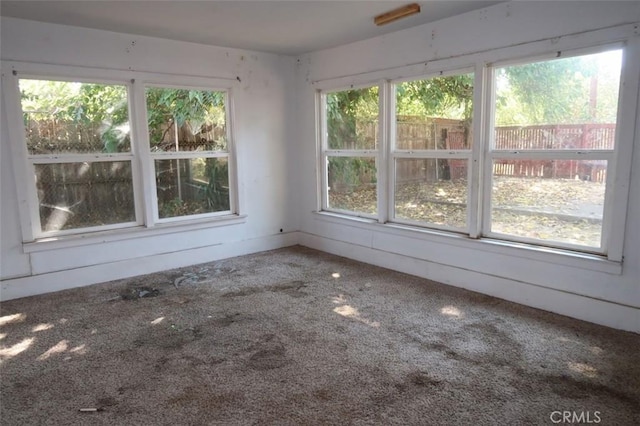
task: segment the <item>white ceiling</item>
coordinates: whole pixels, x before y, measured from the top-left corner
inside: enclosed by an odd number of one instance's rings
[[[133,1],[54,1],[2,1],[0,3],[0,15],[5,16],[75,26],[92,28],[221,46],[293,55],[353,42],[486,7],[500,1],[460,1],[456,0],[440,1],[419,1],[423,11],[419,14],[382,27],[375,26],[372,19],[376,16],[412,1],[315,1],[311,0],[283,1],[264,0],[260,1],[195,1],[183,0],[163,1],[143,0]]]

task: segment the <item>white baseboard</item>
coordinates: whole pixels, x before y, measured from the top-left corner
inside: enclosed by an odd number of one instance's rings
[[[343,242],[307,233],[300,232],[299,244],[311,248],[370,264],[390,269],[458,287],[547,311],[622,330],[640,333],[640,309],[531,284],[493,276],[477,272],[408,257],[377,249]]]
[[[2,280],[0,284],[0,301],[3,301],[79,287],[151,273],[239,256],[290,246],[298,244],[299,236],[297,232],[280,234],[247,240],[185,250],[179,252],[167,253],[118,261],[25,277]]]
[[[338,241],[302,232],[291,232],[264,237],[182,251],[132,259],[1,281],[0,294],[1,301],[42,294],[166,270],[300,244],[304,246],[366,263],[402,272],[551,312],[618,329],[640,333],[640,309],[544,287],[417,259],[385,251]]]

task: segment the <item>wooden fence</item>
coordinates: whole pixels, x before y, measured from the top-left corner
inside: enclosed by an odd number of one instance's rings
[[[495,149],[508,150],[534,150],[577,149],[590,150],[613,149],[615,134],[615,124],[569,124],[565,125],[545,125],[521,127],[517,126],[497,127],[495,134]]]
[[[570,124],[568,125],[553,125],[518,127],[513,126],[496,128],[495,137],[495,149],[500,149],[514,151],[539,150],[561,150],[565,149],[582,150],[609,150],[614,148],[615,136],[615,124]],[[502,176],[555,178],[571,179],[576,178],[604,183],[606,179],[606,161],[600,160],[529,160],[499,159],[494,162],[494,174]]]
[[[25,133],[27,137],[27,146],[30,154],[104,153],[108,151],[105,133],[110,127],[99,122],[83,123],[52,119],[47,116],[42,118],[43,113],[37,112],[25,113]],[[150,150],[155,151],[186,151],[227,150],[226,125],[205,124],[193,130],[187,122],[176,130],[173,121],[168,121],[152,131],[150,138]],[[121,139],[117,146],[113,147],[118,152],[130,152],[130,139],[128,134],[121,134]]]
[[[495,128],[495,149],[514,151],[541,150],[602,150],[613,149],[615,138],[615,124],[566,124],[568,125],[509,126]],[[403,117],[396,123],[397,149],[417,150],[424,149],[460,150],[470,148],[471,128],[462,121],[441,119],[419,120]],[[497,159],[494,164],[493,173],[500,176],[557,178],[570,179],[576,178],[601,182],[606,180],[606,161],[596,160],[539,160]],[[400,184],[427,180],[448,179],[463,179],[467,177],[467,160],[455,159],[421,159],[419,160],[400,160],[396,166],[396,181]]]
[[[40,216],[43,230],[49,231],[102,225],[135,220],[131,162],[127,161],[89,162],[38,164],[35,167],[38,197],[40,202]]]
[[[396,128],[396,148],[404,150],[457,150],[470,149],[471,133],[471,127],[463,121],[437,118],[426,120],[422,117],[401,116],[397,117]],[[404,159],[398,161],[396,165],[396,183],[402,184],[427,180],[431,181],[441,179],[454,179],[467,178],[467,161],[459,159],[446,160],[442,159]]]
[[[36,179],[43,229],[48,231],[100,225],[135,220],[131,164],[129,160],[119,161],[92,162],[88,157],[86,162],[82,161],[36,165]],[[69,154],[106,153],[105,129],[101,123],[77,123],[40,117],[36,114],[26,114],[25,119],[25,129],[27,137],[27,147],[30,154]],[[187,123],[177,129],[170,122],[158,129],[160,140],[150,144],[153,151],[190,151],[223,150],[227,148],[225,125],[204,125],[194,131]],[[162,160],[155,163],[158,182],[158,197],[161,204],[168,205],[180,195],[185,199],[203,200],[207,182],[199,182],[191,175],[190,160]],[[130,142],[128,135],[116,149],[123,151],[130,151]],[[228,187],[225,196],[220,197],[228,201]],[[224,167],[224,177],[229,175]],[[229,209],[223,206],[220,210]]]

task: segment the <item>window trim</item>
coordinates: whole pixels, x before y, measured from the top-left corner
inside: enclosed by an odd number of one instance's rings
[[[380,214],[380,196],[385,193],[384,184],[381,180],[379,172],[381,167],[381,153],[386,143],[385,126],[386,120],[383,115],[382,102],[386,98],[383,93],[385,86],[385,81],[372,81],[346,87],[333,88],[329,90],[319,90],[317,94],[320,112],[319,153],[321,160],[319,166],[319,173],[321,177],[321,192],[319,198],[319,206],[321,210],[368,219],[379,220]],[[328,142],[327,115],[327,94],[353,90],[368,89],[378,87],[378,141],[377,148],[356,150],[342,149],[329,149]],[[329,207],[328,167],[329,157],[362,158],[375,158],[377,177],[376,186],[377,214],[371,214],[334,208]]]
[[[470,235],[470,218],[477,212],[477,207],[470,204],[472,189],[473,164],[472,160],[475,144],[473,140],[469,149],[463,150],[415,149],[415,151],[403,149],[397,149],[396,116],[396,109],[397,88],[398,84],[415,81],[427,80],[435,78],[458,76],[466,74],[474,74],[474,95],[471,102],[475,102],[475,86],[476,80],[474,67],[467,66],[458,68],[449,68],[445,70],[423,74],[419,76],[405,77],[389,81],[390,97],[387,104],[393,128],[389,133],[388,146],[389,169],[388,200],[388,222]],[[399,218],[396,215],[395,201],[396,189],[396,175],[395,171],[398,159],[463,159],[467,161],[467,183],[466,228],[459,228],[447,225],[441,225],[424,221]],[[476,107],[474,106],[473,110],[471,127],[474,128],[474,123]]]
[[[218,227],[234,226],[246,222],[247,215],[237,215],[235,216],[223,216],[215,218],[209,218],[176,223],[164,223],[151,227],[139,226],[128,228],[122,228],[115,230],[107,230],[96,232],[89,232],[82,234],[76,234],[56,236],[45,238],[23,243],[23,251],[26,253],[39,252],[77,247],[93,244],[97,244],[109,242],[117,242],[131,239],[185,232]]]
[[[502,240],[602,255],[607,255],[610,238],[608,232],[611,226],[611,221],[607,216],[613,191],[612,180],[617,171],[615,167],[615,155],[619,148],[619,120],[621,103],[623,91],[623,68],[621,68],[618,98],[616,128],[616,137],[614,143],[614,149],[592,150],[574,149],[547,149],[512,151],[514,150],[495,149],[495,139],[496,69],[508,66],[515,66],[547,62],[559,59],[572,58],[602,53],[615,50],[621,50],[623,58],[626,54],[625,43],[612,43],[591,48],[585,47],[562,52],[558,51],[554,56],[550,53],[511,60],[498,61],[489,65],[488,78],[485,83],[485,88],[489,94],[486,106],[487,112],[484,159],[484,187],[485,193],[482,210],[482,236]],[[605,185],[605,196],[603,202],[603,214],[599,247],[568,243],[554,240],[549,241],[492,231],[492,199],[493,167],[495,159],[572,160],[602,160],[607,161],[607,175]]]
[[[8,142],[14,169],[14,177],[17,193],[23,249],[28,252],[27,247],[51,247],[58,244],[73,246],[105,241],[104,235],[113,235],[115,240],[126,239],[129,232],[138,235],[141,229],[149,230],[155,227],[167,230],[196,227],[205,227],[202,223],[209,223],[214,226],[244,222],[246,217],[242,210],[243,203],[240,197],[234,125],[234,105],[233,92],[239,85],[235,78],[211,77],[156,73],[99,68],[13,61],[0,61],[2,88],[7,121]],[[35,184],[31,184],[34,170],[30,163],[22,117],[21,99],[18,82],[22,78],[61,81],[124,85],[127,89],[131,142],[131,152],[124,153],[97,154],[101,161],[131,161],[136,221],[109,225],[52,232],[46,234],[34,232],[39,220],[37,197]],[[150,182],[155,184],[146,129],[146,106],[144,95],[144,85],[155,85],[159,84],[182,88],[221,91],[226,92],[226,125],[228,137],[227,153],[229,160],[230,211],[199,215],[181,216],[180,220],[156,221],[148,207],[150,200]],[[56,162],[67,162],[61,155],[45,155],[32,156],[36,163]],[[91,158],[96,160],[96,154],[86,154]]]
[[[130,152],[117,153],[100,153],[96,152],[84,153],[29,154],[26,141],[26,134],[22,121],[23,113],[19,85],[20,79],[31,80],[74,82],[89,84],[116,85],[125,87],[127,94],[127,102],[129,125],[133,127],[131,116],[132,104],[132,91],[131,82],[126,80],[68,76],[62,77],[40,73],[27,72],[23,73],[14,71],[9,88],[2,81],[7,98],[6,103],[9,136],[12,149],[22,154],[20,159],[13,164],[22,165],[22,169],[28,172],[22,182],[17,182],[19,195],[22,190],[25,196],[24,205],[30,218],[30,230],[23,229],[23,239],[27,241],[51,237],[121,229],[134,227],[142,224],[140,217],[140,205],[135,183],[135,177],[138,172],[137,168],[136,153],[139,141],[135,140],[132,132]],[[118,162],[129,162],[131,169],[134,215],[135,220],[105,225],[50,231],[43,230],[39,210],[40,201],[38,197],[36,184],[29,184],[35,175],[35,165],[40,164],[74,164],[88,162]],[[18,122],[12,121],[11,116],[20,117]],[[18,144],[22,145],[21,149],[17,148]],[[12,97],[17,101],[12,103]],[[25,217],[21,212],[21,217]]]
[[[474,239],[464,234],[396,223],[389,223],[381,224],[374,220],[339,214],[333,212],[315,211],[313,215],[315,220],[329,224],[347,226],[367,231],[419,240],[429,244],[444,244],[467,249],[473,249],[501,255],[507,255],[525,259],[531,259],[563,266],[579,268],[616,275],[620,275],[623,270],[623,262],[608,259],[604,256],[586,252],[555,248],[544,246],[487,238]],[[473,270],[484,273],[492,273],[489,269],[474,269]],[[449,263],[442,263],[450,266],[463,267],[453,261]],[[378,248],[380,250],[393,252],[393,248]],[[417,258],[428,261],[429,259],[418,254]]]

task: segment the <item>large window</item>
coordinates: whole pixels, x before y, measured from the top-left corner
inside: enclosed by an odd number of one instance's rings
[[[18,167],[18,186],[25,241],[67,234],[76,234],[139,226],[152,227],[155,223],[185,221],[237,214],[237,203],[234,197],[234,160],[232,156],[232,137],[229,122],[229,90],[149,85],[129,79],[103,81],[99,79],[30,77],[17,72],[13,78],[14,86],[6,88],[9,125],[16,160],[25,161],[26,173]],[[76,70],[69,69],[69,73],[75,76]]]
[[[550,244],[583,246],[598,249],[603,247],[603,228],[606,202],[608,197],[607,176],[615,154],[615,137],[622,57],[621,49],[602,53],[499,67],[494,69],[493,126],[492,141],[487,159],[487,185],[491,185],[489,203],[490,207],[485,216],[487,232],[491,235],[504,235],[517,240],[530,241],[534,240]]]
[[[379,126],[379,87],[370,87],[343,91],[331,92],[324,95],[324,112],[326,119],[326,136],[324,140],[323,159],[326,182],[326,190],[323,197],[323,207],[328,210],[349,212],[356,215],[374,217],[377,212],[377,169],[376,162],[380,137]]]
[[[549,59],[477,65],[475,70],[444,72],[419,78],[385,82],[372,88],[322,93],[324,107],[322,160],[324,166],[323,209],[350,215],[367,215],[381,222],[392,222],[466,234],[474,238],[489,238],[588,252],[606,254],[609,246],[609,232],[614,225],[611,220],[614,169],[617,152],[616,137],[623,54],[622,48],[574,55],[564,52]],[[383,98],[378,111],[378,91],[391,94]],[[378,118],[389,123],[388,128],[378,125]],[[371,189],[377,183],[378,191]]]
[[[136,224],[133,177],[133,153],[131,144],[127,87],[123,85],[48,80],[20,79],[19,84],[25,131],[25,140],[28,163],[35,180],[35,187],[31,187],[33,205],[37,207],[38,215],[32,215],[35,223],[35,233],[41,235],[76,232],[90,228],[105,229]]]
[[[453,74],[455,75],[395,83],[395,129],[393,133],[391,149],[394,173],[392,177],[393,220],[400,222],[422,224],[437,228],[467,230],[468,202],[469,162],[471,158],[472,130],[473,74]]]
[[[160,219],[211,213],[229,213],[231,209],[229,191],[229,156],[226,120],[226,92],[155,87],[147,87],[145,92],[150,146],[155,169],[157,210]]]

